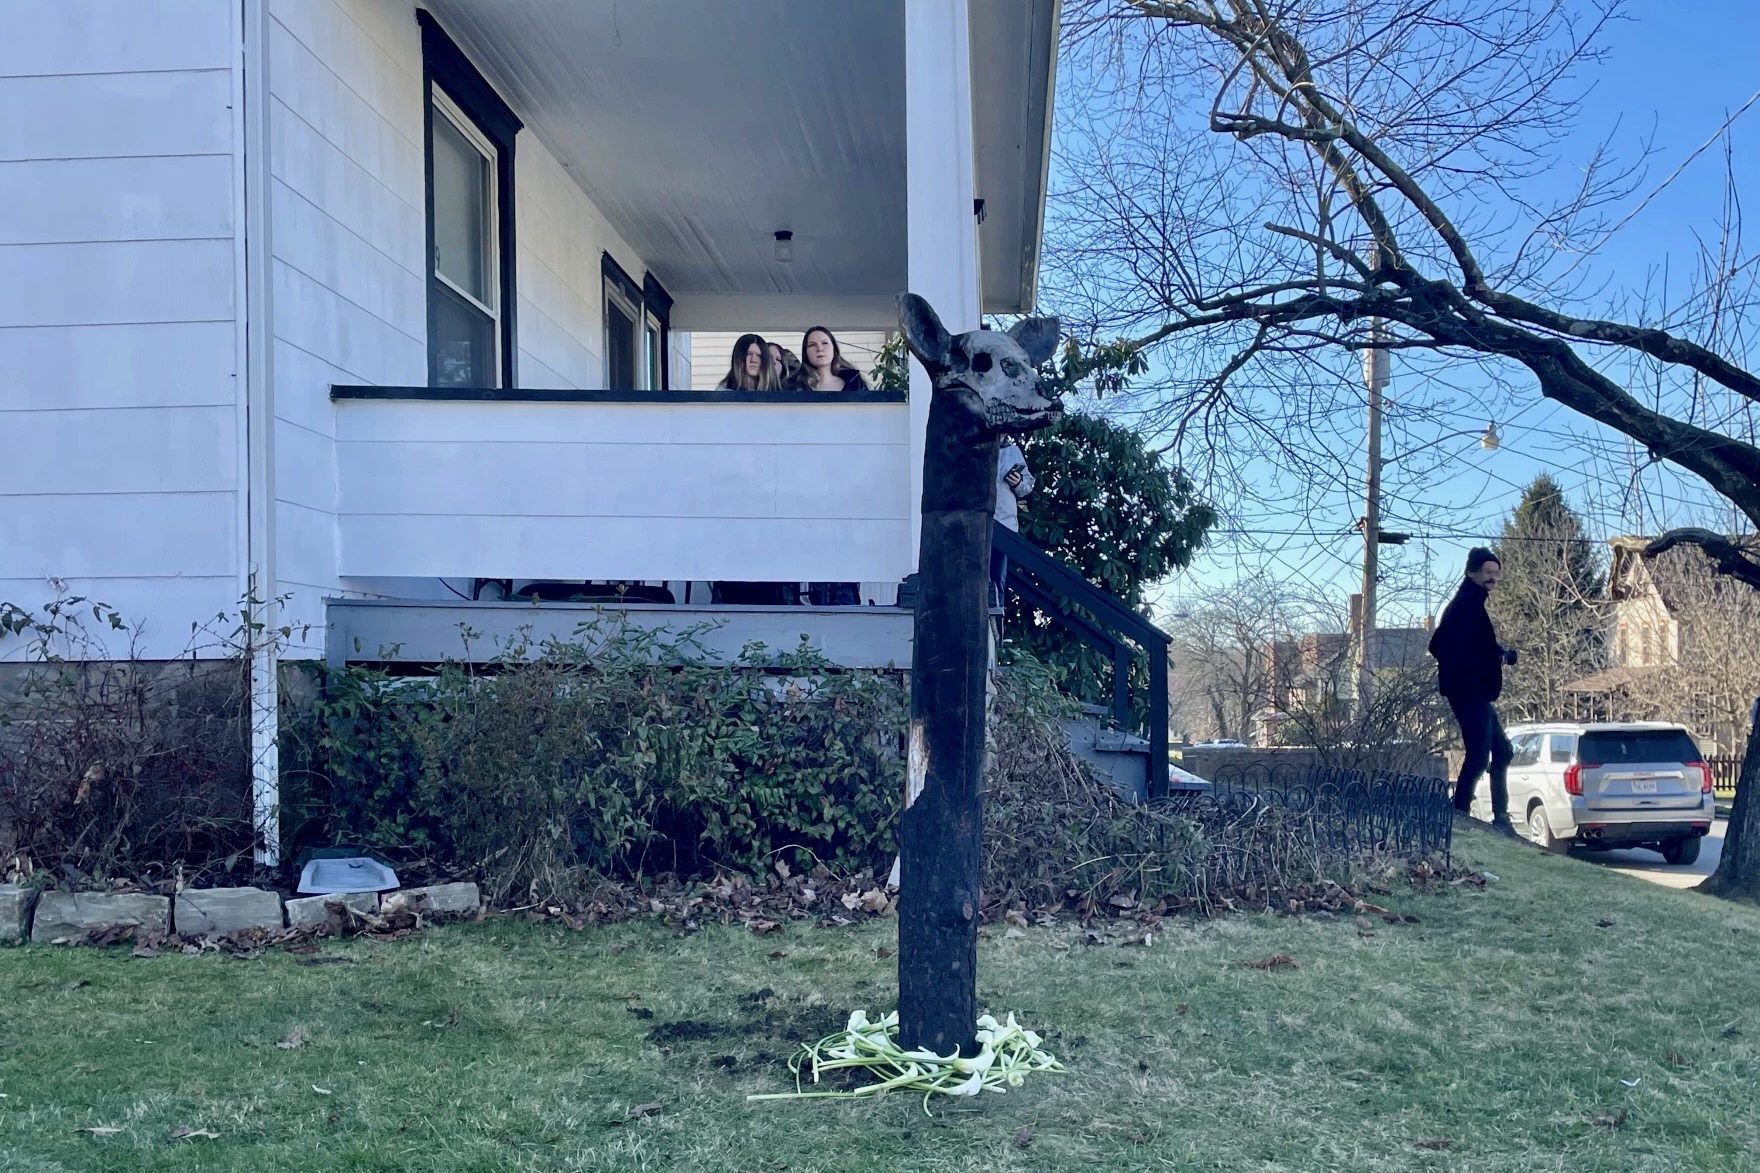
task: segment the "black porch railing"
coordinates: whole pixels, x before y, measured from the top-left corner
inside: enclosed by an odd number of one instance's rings
[[[1150,744],[1149,795],[1156,798],[1168,793],[1168,652],[1172,638],[1116,597],[1092,584],[1084,576],[1010,529],[993,523],[993,545],[1008,561],[1008,584],[1029,604],[1108,657],[1112,665],[1112,714],[1118,728],[1129,733],[1136,729],[1131,700],[1130,668],[1139,648],[1148,660],[1149,694],[1144,733]]]

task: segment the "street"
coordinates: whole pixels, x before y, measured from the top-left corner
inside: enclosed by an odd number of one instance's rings
[[[1573,856],[1613,870],[1642,878],[1661,885],[1678,888],[1689,888],[1698,884],[1716,869],[1721,853],[1727,820],[1717,818],[1702,845],[1699,857],[1691,866],[1668,866],[1657,852],[1640,849],[1627,849],[1597,852],[1578,850],[1572,852]]]

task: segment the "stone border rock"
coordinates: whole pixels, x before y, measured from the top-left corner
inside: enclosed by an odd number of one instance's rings
[[[171,898],[138,893],[119,894],[77,893],[46,891],[38,899],[32,923],[30,940],[35,943],[51,943],[57,940],[76,938],[86,932],[121,925],[134,925],[150,932],[170,932]]]
[[[0,886],[0,943],[22,940],[28,937],[34,909],[38,899],[38,889],[9,884]]]
[[[76,893],[0,884],[0,942],[27,940],[37,944],[76,939],[86,932],[131,924],[151,933],[176,933],[188,937],[215,936],[256,928],[273,929],[327,925],[340,930],[342,918],[331,914],[325,904],[337,901],[356,911],[377,914],[381,907],[381,894],[374,892],[336,893],[285,900],[271,890],[251,887],[184,890],[174,898],[143,893]],[[386,899],[400,895],[404,904],[422,897],[421,912],[431,918],[475,916],[483,906],[477,884],[464,882],[397,890],[383,894]]]

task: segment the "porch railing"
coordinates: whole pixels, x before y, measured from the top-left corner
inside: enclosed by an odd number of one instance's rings
[[[1008,584],[1028,603],[1107,657],[1112,665],[1112,714],[1117,728],[1129,732],[1136,728],[1131,697],[1130,668],[1138,650],[1148,658],[1149,694],[1144,733],[1150,744],[1149,797],[1162,797],[1168,792],[1168,654],[1171,638],[1116,597],[1092,584],[1084,576],[1008,528],[993,522],[993,545],[1008,561]]]

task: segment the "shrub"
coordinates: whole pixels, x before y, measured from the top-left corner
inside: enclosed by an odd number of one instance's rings
[[[253,842],[247,727],[248,666],[223,636],[211,644],[205,628],[193,637],[218,656],[157,662],[140,657],[135,632],[111,607],[63,592],[37,610],[0,602],[0,638],[24,643],[24,659],[7,663],[0,685],[0,852],[16,862],[12,870],[44,869],[62,882],[99,882],[180,868],[186,877],[250,867]],[[124,643],[121,654],[112,653],[105,637]]]
[[[900,749],[908,696],[899,674],[835,670],[805,647],[778,658],[754,645],[729,665],[710,662],[692,637],[637,630],[602,615],[571,641],[511,649],[482,670],[451,663],[429,678],[399,680],[361,669],[322,670],[322,697],[306,716],[292,715],[283,811],[294,845],[345,840],[428,855],[448,865],[479,870],[494,900],[516,893],[565,894],[593,875],[632,879],[659,871],[693,873],[718,868],[758,873],[784,851],[809,868],[816,859],[839,873],[886,866],[895,847],[897,797],[903,788]]]

